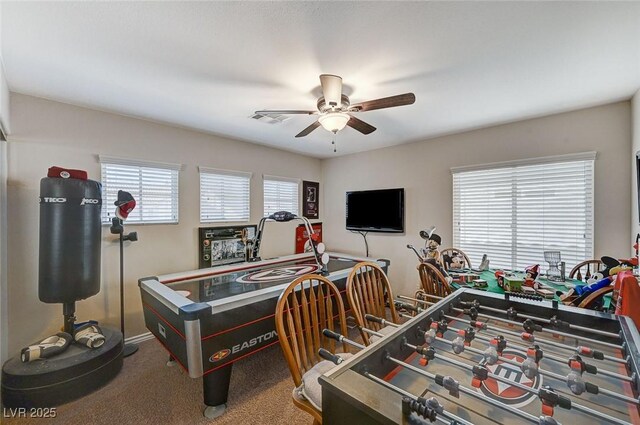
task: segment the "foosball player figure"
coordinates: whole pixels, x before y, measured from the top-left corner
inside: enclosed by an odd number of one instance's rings
[[[474,365],[472,370],[473,374],[473,379],[472,377],[471,385],[476,388],[480,388],[481,384],[488,378],[489,372],[488,368],[486,367],[486,363],[483,359],[478,365]]]
[[[527,358],[523,361],[521,365],[521,369],[523,373],[526,377],[530,379],[534,379],[538,375],[539,363],[543,357],[543,353],[539,346],[536,345],[527,349]]]
[[[435,357],[435,350],[431,347],[427,347],[429,348],[422,346],[424,347],[417,347],[416,351],[421,355],[419,362],[420,366],[424,366],[428,365],[429,361],[433,360]]]
[[[585,371],[589,373],[594,373],[598,370],[594,366],[586,364],[579,355],[574,355],[569,359],[568,363],[571,369],[566,378],[567,380],[567,385],[574,394],[579,395],[586,391],[587,393],[598,394],[599,389],[598,389],[597,385],[584,381],[583,374]]]
[[[461,329],[457,331],[458,336],[452,341],[451,345],[453,350],[455,354],[459,354],[463,352],[465,347],[471,346],[471,343],[475,337],[476,331],[471,326],[465,330]]]
[[[503,352],[507,345],[507,341],[502,336],[498,336],[493,338],[490,342],[490,346],[483,352],[483,358],[486,363],[490,365],[496,364]]]

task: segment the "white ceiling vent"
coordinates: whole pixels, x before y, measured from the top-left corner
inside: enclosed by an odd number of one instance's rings
[[[276,124],[281,123],[290,118],[292,118],[289,116],[280,114],[268,115],[257,114],[253,114],[249,117],[264,123],[271,124]]]

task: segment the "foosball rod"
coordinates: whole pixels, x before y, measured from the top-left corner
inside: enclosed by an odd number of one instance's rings
[[[418,397],[413,394],[382,379],[370,374],[369,372],[363,372],[364,376],[388,388],[393,391],[410,398],[414,400],[418,400]],[[442,415],[451,420],[451,422],[447,422],[438,417],[435,419],[439,419],[445,423],[454,424],[454,423],[462,425],[474,425],[474,424],[447,411],[443,409]]]
[[[461,392],[471,397],[476,398],[493,405],[499,407],[533,423],[538,424],[540,422],[538,418],[528,413],[486,396],[481,395],[475,391],[462,385],[458,385],[457,389]],[[441,379],[436,375],[418,368],[412,365],[395,358],[387,353],[386,358],[396,364],[428,378],[438,383]]]
[[[580,410],[591,415],[597,416],[612,423],[615,423],[623,425],[631,425],[630,423],[594,410],[576,403],[572,403],[572,405],[576,410]],[[538,372],[543,375],[551,377],[561,381],[565,381],[565,377],[542,369],[538,369]],[[504,362],[511,364],[515,366],[520,367],[520,363],[503,357],[498,355],[498,358]],[[471,347],[466,347],[470,352],[482,355],[482,351],[476,349]],[[437,340],[451,342],[445,338],[436,337]]]
[[[596,334],[600,335],[619,339],[621,335],[614,333],[585,327],[569,323],[566,324],[570,329],[574,329]],[[546,318],[518,313],[522,317],[541,322],[547,324],[551,324],[551,320]],[[480,308],[500,313],[504,313],[503,311],[492,307],[484,306],[480,305]],[[440,300],[445,298],[425,293],[424,295],[430,298]],[[463,304],[468,304],[468,302],[460,301],[462,305]]]
[[[533,340],[530,342],[538,342],[553,347],[564,350],[581,353],[597,360],[606,360],[615,363],[624,365],[628,365],[628,359],[617,358],[606,354],[587,346],[577,346],[571,345],[533,336],[533,332],[519,333],[505,329],[500,329],[486,323],[483,323],[487,330],[490,330],[503,333],[521,339],[525,339],[525,335]],[[461,321],[460,318],[448,315],[443,315],[450,320]],[[488,316],[491,318],[499,321],[504,319]],[[473,326],[472,322],[477,322],[473,319],[469,324]]]
[[[547,329],[540,327],[540,331],[549,333],[553,335],[559,335],[600,345],[620,350],[623,348],[621,344],[614,344],[587,337],[571,334],[553,329]],[[478,316],[488,317],[510,325],[523,326],[523,322],[518,322],[511,320],[482,313],[478,313]],[[504,314],[504,311],[496,308],[484,306],[479,303],[470,303],[465,301],[461,301],[460,304],[472,304],[472,307],[477,307],[498,313]],[[434,302],[407,297],[403,295],[398,295],[398,298],[411,301],[416,301],[428,305],[434,305]],[[526,319],[544,321],[547,323],[552,323],[549,319],[538,318],[517,312],[517,315]],[[464,313],[463,309],[455,307],[451,307],[452,310]],[[621,337],[618,335],[612,334],[606,336]]]
[[[627,360],[613,357],[587,347],[577,346],[571,346],[567,344],[560,343],[541,338],[534,337],[529,333],[527,332],[535,341],[546,344],[550,346],[569,351],[575,351],[582,354],[593,353],[598,353],[597,357],[592,354],[589,356],[599,360],[607,360],[616,363],[627,365]],[[469,324],[473,327],[482,330],[490,330],[513,336],[520,339],[524,339],[525,334],[511,331],[504,329],[496,328],[486,323],[479,322],[472,320]],[[443,314],[444,317],[450,320],[462,322],[461,318]],[[491,318],[499,321],[504,319],[488,316]],[[417,308],[418,312],[424,311],[424,310]]]
[[[367,347],[347,338],[337,332],[327,329],[323,329],[323,335],[336,340],[341,343],[345,343],[361,350]],[[453,421],[456,421],[464,425],[475,425],[453,414],[443,410],[442,415]],[[389,386],[396,391],[415,400],[419,397],[412,394],[392,385],[393,384],[388,383]],[[375,380],[381,379],[365,372],[365,376]],[[361,329],[368,331],[374,335],[381,336],[383,335],[365,328]],[[323,357],[322,353],[319,354]],[[382,381],[386,383],[383,379]]]
[[[560,380],[566,379],[560,375],[556,374],[553,372],[538,368],[539,372],[544,375]],[[516,361],[499,356],[498,358],[504,362],[509,363],[513,365],[520,366],[520,364]],[[484,353],[482,351],[473,347],[466,347],[466,349],[473,353],[480,354],[482,355]],[[446,342],[451,343],[451,341],[445,338],[437,337],[436,335],[436,339]],[[620,379],[625,378],[630,382],[633,382],[632,378],[626,377],[620,377]],[[451,332],[455,328],[450,328]]]
[[[589,342],[593,344],[596,344],[615,349],[623,349],[623,345],[610,343],[591,338],[568,333],[559,330],[546,328],[539,325],[538,324],[540,331],[554,335],[558,335],[575,339]],[[517,325],[521,325],[524,323],[501,318],[489,315],[483,314],[485,316],[494,318],[503,322]],[[484,307],[479,304],[473,304],[473,305],[487,310],[504,314],[504,311],[490,307]],[[532,316],[527,315],[513,310],[515,314],[514,317],[521,317],[533,321]],[[568,326],[570,324],[566,322],[561,322]],[[460,308],[454,308],[456,310],[461,310]],[[539,317],[537,321],[542,321]],[[550,323],[552,321],[547,319]],[[617,338],[619,338],[618,334]]]
[[[594,410],[576,403],[572,403],[572,405],[576,410],[580,410],[591,415],[599,417],[612,423],[623,425],[632,425],[630,423],[600,412]],[[547,371],[542,369],[538,369],[538,372],[543,375],[549,376],[559,380],[564,380],[565,378],[552,372]],[[502,357],[501,355],[497,357],[504,362],[520,367],[520,363],[516,361]],[[483,352],[479,350],[472,347],[466,347],[466,349],[473,353],[483,355]],[[435,339],[442,341],[451,343],[451,341],[445,338],[437,337]]]
[[[635,373],[631,377],[624,375],[611,371],[604,369],[600,369],[596,368],[597,372],[603,375],[608,376],[628,382],[633,383],[636,381],[636,377]],[[508,332],[497,328],[492,328],[487,326],[487,329],[494,329],[499,333],[503,332],[508,334]],[[451,318],[449,319],[461,322],[458,318],[452,318],[451,316],[443,315],[447,318]],[[582,347],[576,347],[576,353],[580,354],[584,353],[579,349]],[[417,311],[422,311],[418,307],[408,306]],[[452,330],[459,331],[460,329],[452,327],[448,328]],[[473,327],[483,331],[483,328],[471,325]],[[510,343],[513,342],[510,340],[506,340]],[[516,334],[517,337],[521,335]]]
[[[609,389],[598,386],[598,393],[606,395],[631,404],[640,405],[640,400],[629,397],[622,394],[617,393]],[[553,372],[540,369],[538,369],[541,374],[545,375],[563,382],[566,382],[566,376],[562,376]],[[448,330],[457,333],[462,330],[454,327],[449,327]],[[628,378],[630,380],[627,382],[632,382],[632,378],[627,377],[623,376],[612,376],[620,379],[624,378]],[[488,338],[477,335],[476,338],[485,340],[490,341],[490,338]],[[549,354],[544,354],[544,358],[551,358]],[[567,364],[567,361],[559,359],[561,363]],[[617,375],[616,373],[610,372],[613,375]],[[603,375],[607,375],[604,372]]]
[[[492,404],[519,416],[535,424],[539,424],[540,420],[536,417],[528,413],[515,408],[486,396],[483,396],[473,390],[460,385],[458,387],[458,390],[470,396]],[[399,365],[431,379],[435,381],[439,385],[437,376],[429,372],[420,369],[395,358],[387,354],[385,358]],[[349,341],[341,335],[331,331],[327,332],[328,329],[323,330],[323,334],[328,337],[333,337],[340,342],[350,343]],[[365,330],[374,335],[383,336],[382,334],[365,328],[362,329]],[[336,338],[330,334],[335,334],[335,336],[343,338]]]
[[[591,372],[589,369],[586,373],[596,375],[598,374],[622,380],[633,384],[635,381],[634,377],[630,377],[622,374],[604,369],[598,368],[593,365],[586,364],[589,366],[593,366],[596,372]],[[543,357],[566,364],[567,362],[566,360],[549,353],[545,353]],[[492,339],[480,335],[476,335],[476,338],[490,341]],[[510,340],[506,340],[510,344],[517,345],[521,347],[527,347],[522,344],[517,344]],[[410,316],[400,313],[400,317],[411,319],[415,316]],[[455,331],[459,331],[460,329],[452,327],[449,327],[449,330]]]
[[[554,335],[559,335],[600,345],[615,349],[623,349],[623,345],[609,343],[597,340],[592,338],[579,336],[580,335],[571,334],[556,330],[541,327],[540,331]],[[481,313],[478,313],[478,316],[486,317],[505,323],[518,326],[523,326],[523,322],[519,322],[490,315]],[[400,295],[398,295],[397,298],[416,302],[420,302],[427,305],[434,305],[436,303]],[[483,306],[480,304],[473,304],[473,306],[477,306],[481,308],[503,314],[505,313],[504,311],[490,307]],[[529,316],[518,312],[517,315],[524,318],[533,320],[533,316]],[[456,307],[452,307],[452,310],[465,314],[465,310]],[[550,323],[550,320],[538,318],[539,321],[546,320],[546,323]],[[606,336],[611,336],[619,338],[619,335],[612,334]],[[462,304],[467,302],[461,302]]]
[[[602,394],[636,406],[640,405],[640,400],[623,395],[602,387],[593,385],[597,388],[599,394]],[[511,384],[524,390],[538,395],[538,391],[489,372],[489,376],[499,381]],[[548,371],[539,368],[537,371],[543,375],[548,376],[566,384],[567,377]],[[369,320],[382,324],[386,326],[399,327],[400,325],[387,321],[384,319],[367,314],[365,317]],[[440,354],[435,354],[436,358],[440,358],[443,360],[461,367],[473,370],[473,367],[449,358],[444,358]],[[581,410],[592,415],[594,411],[582,405],[575,404],[577,410]],[[483,352],[469,346],[465,348],[476,354]],[[367,331],[378,336],[383,335],[363,327],[364,332]],[[413,350],[417,350],[418,347],[405,342],[406,346]],[[462,330],[452,327],[447,329],[449,330],[458,333]],[[452,342],[445,338],[435,337],[442,342]],[[511,360],[511,364],[521,366],[518,362]],[[476,338],[483,339],[490,341],[490,339],[484,337],[476,336]],[[566,363],[563,359],[562,363]]]

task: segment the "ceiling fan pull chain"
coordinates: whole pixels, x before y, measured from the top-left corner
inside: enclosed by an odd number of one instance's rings
[[[333,148],[334,146],[333,152],[336,153],[336,145],[335,141],[337,134],[337,132],[334,132],[333,135],[332,142]]]

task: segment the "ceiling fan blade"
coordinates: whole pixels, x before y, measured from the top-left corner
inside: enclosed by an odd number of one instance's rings
[[[320,77],[321,84],[326,105],[333,107],[333,106],[338,107],[341,105],[342,87],[342,78],[338,76],[329,74],[321,74]]]
[[[306,136],[320,126],[320,122],[318,121],[316,121],[310,125],[294,137],[296,137],[297,138]]]
[[[255,114],[266,115],[276,115],[297,114],[310,115],[319,113],[317,112],[319,111],[313,111],[293,110],[264,110],[260,111],[255,111]]]
[[[363,102],[351,105],[350,110],[356,112],[362,112],[393,107],[408,105],[415,103],[415,95],[412,93],[406,93],[399,95]]]
[[[369,124],[353,116],[351,116],[351,117],[347,123],[347,125],[362,133],[363,134],[367,135],[375,131],[377,129],[376,128]]]

